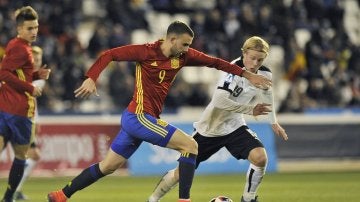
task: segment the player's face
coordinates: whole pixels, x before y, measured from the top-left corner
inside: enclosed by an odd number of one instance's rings
[[[39,25],[37,20],[32,20],[30,21],[24,21],[24,23],[23,24],[18,26],[17,29],[18,33],[18,37],[19,37],[31,43],[35,41],[36,41],[38,30]]]
[[[179,57],[182,53],[186,53],[188,50],[190,45],[191,45],[193,38],[188,34],[180,34],[182,35],[178,35],[173,38],[172,39],[172,46],[170,52],[171,50],[171,56]]]
[[[243,55],[243,61],[244,65],[248,71],[255,73],[256,73],[263,63],[267,55],[266,53],[258,51],[252,50],[246,50]]]

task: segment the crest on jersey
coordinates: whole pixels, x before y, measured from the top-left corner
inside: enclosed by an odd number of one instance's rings
[[[176,69],[180,67],[180,63],[179,58],[174,58],[172,59],[171,60],[171,68]]]
[[[157,119],[157,124],[165,128],[167,125],[168,127],[168,123],[165,121],[161,119]]]
[[[226,84],[227,83],[231,83],[233,81],[234,77],[234,75],[232,74],[227,74],[226,78],[225,79]]]

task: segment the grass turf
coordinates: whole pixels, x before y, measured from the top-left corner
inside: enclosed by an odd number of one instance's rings
[[[341,201],[352,202],[356,202],[360,201],[360,171],[358,172],[341,172],[305,173],[270,173],[265,176],[258,193],[260,202],[337,202]],[[71,198],[70,202],[128,202],[132,201],[139,202],[144,202],[161,176],[143,177],[123,177],[107,176],[91,186],[77,193]],[[196,175],[194,181],[192,191],[192,202],[207,202],[213,197],[219,195],[225,195],[233,199],[234,202],[239,201],[243,190],[245,176],[243,172],[240,174],[212,175]],[[60,178],[30,178],[24,186],[24,193],[31,199],[27,202],[37,202],[46,201],[45,197],[47,192],[61,188],[72,178]],[[171,202],[177,201],[177,187],[164,197],[163,202]],[[0,190],[3,194],[7,179],[2,178],[0,181]]]

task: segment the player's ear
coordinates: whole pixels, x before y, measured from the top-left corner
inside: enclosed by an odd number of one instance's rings
[[[20,33],[21,31],[22,26],[21,25],[17,25],[16,27],[17,33]]]
[[[175,43],[175,42],[177,38],[178,37],[174,34],[171,34],[169,37],[169,39],[172,44]]]

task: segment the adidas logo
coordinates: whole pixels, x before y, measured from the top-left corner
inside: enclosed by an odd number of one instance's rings
[[[155,61],[151,63],[151,66],[157,67],[158,65],[156,61]]]

